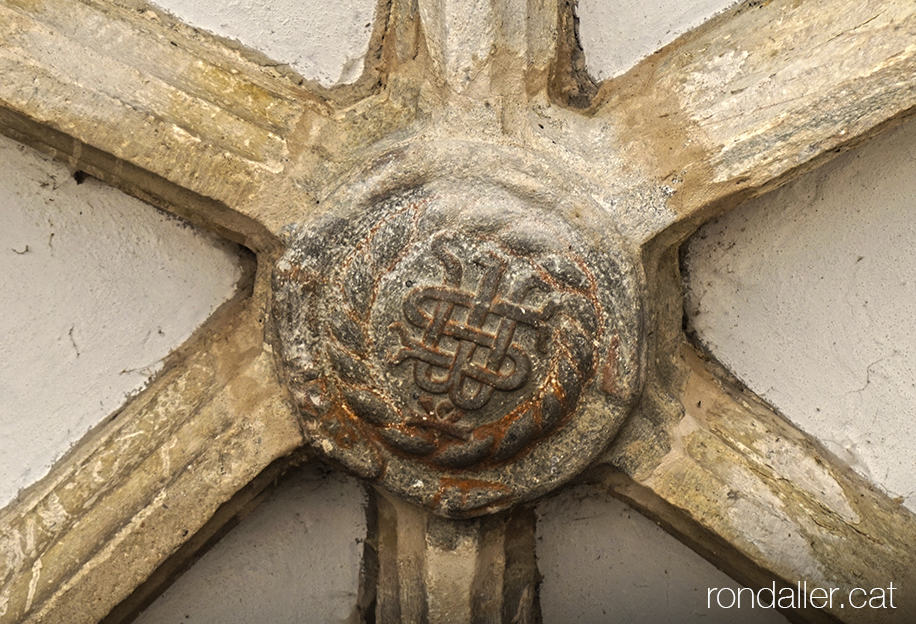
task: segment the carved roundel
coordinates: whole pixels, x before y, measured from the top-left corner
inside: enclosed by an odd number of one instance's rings
[[[273,313],[278,358],[314,446],[363,476],[377,479],[391,490],[449,515],[468,515],[497,509],[541,493],[575,473],[606,444],[619,425],[637,386],[639,329],[634,277],[621,268],[621,260],[569,225],[561,216],[503,199],[491,207],[426,190],[415,190],[378,203],[354,218],[332,218],[297,235],[275,271]]]
[[[426,458],[430,463],[447,468],[463,468],[484,462],[508,460],[538,438],[549,434],[575,406],[583,382],[594,374],[595,346],[591,337],[597,331],[599,311],[594,302],[594,281],[574,258],[544,254],[520,256],[492,241],[445,230],[428,239],[407,241],[404,256],[396,259],[389,272],[376,282],[369,297],[376,303],[362,319],[344,300],[341,318],[358,319],[334,333],[331,361],[341,375],[342,393],[355,414],[380,425],[379,433],[391,447]],[[346,376],[350,353],[385,364],[380,371],[384,383],[372,390]],[[548,271],[562,267],[570,282],[562,283]],[[354,278],[352,256],[344,271],[344,281]],[[361,340],[366,333],[374,339],[371,350]]]

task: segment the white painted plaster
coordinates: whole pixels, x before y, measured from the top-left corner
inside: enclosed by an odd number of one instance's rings
[[[707,588],[726,588],[737,590],[740,585],[646,518],[625,504],[591,487],[581,486],[564,492],[538,505],[537,553],[539,570],[543,576],[541,587],[541,607],[544,624],[627,622],[633,624],[657,624],[661,622],[677,622],[681,624],[729,624],[739,621],[749,624],[785,624],[783,615],[767,609],[707,609]]]
[[[706,21],[714,15],[735,4],[737,0],[695,0],[688,2],[678,2],[671,0],[580,0],[578,7],[580,41],[585,54],[587,71],[596,79],[603,80],[623,73],[643,58],[653,53],[682,34]]]
[[[236,248],[206,236],[144,203],[90,178],[78,185],[66,167],[8,139],[0,138],[0,333],[0,508],[11,500],[19,489],[44,476],[51,464],[91,428],[119,407],[130,394],[138,391],[159,368],[161,359],[188,337],[218,305],[233,294],[240,272]]]
[[[903,171],[913,169],[913,125],[897,134],[765,201],[755,202],[702,232],[690,245],[692,321],[719,357],[746,382],[855,465],[897,492],[913,492],[913,459],[914,340],[914,257],[913,180],[899,182]],[[77,187],[65,169],[0,140],[0,303],[0,504],[44,473],[52,460],[144,383],[159,361],[230,294],[239,271],[231,252],[138,202],[90,180]],[[283,483],[275,495],[211,550],[140,617],[140,624],[183,622],[343,622],[353,611],[365,525],[362,491],[352,480],[306,472]],[[542,606],[545,622],[733,622],[734,612],[705,612],[705,587],[737,585],[648,520],[619,502],[577,489],[539,504],[538,557],[543,575]],[[239,41],[325,85],[350,82],[361,74],[376,3],[365,0],[334,3],[252,0],[159,0],[158,5],[196,26]],[[590,73],[598,79],[611,77],[731,4],[733,0],[620,2],[580,1],[580,31]],[[748,622],[781,622],[783,618],[761,611],[740,614]]]
[[[786,187],[747,204],[701,229],[689,242],[687,258],[688,278],[687,313],[701,341],[743,382],[860,472],[916,509],[916,220],[916,124],[908,122]]]
[[[374,20],[376,0],[348,0],[344,2],[326,2],[317,0],[154,0],[155,4],[191,25],[240,42],[265,54],[276,62],[289,65],[304,77],[326,86],[353,82],[361,75]]]
[[[361,558],[366,531],[364,490],[354,479],[337,474],[327,474],[321,467],[307,467],[285,479],[264,503],[247,516],[138,617],[135,624],[250,624],[256,622],[275,624],[332,624],[350,622],[356,607]]]

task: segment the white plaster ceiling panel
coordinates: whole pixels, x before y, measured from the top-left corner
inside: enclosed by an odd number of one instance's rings
[[[344,624],[352,621],[356,605],[363,544],[366,534],[365,497],[363,489],[355,479],[336,473],[327,474],[321,466],[309,466],[287,477],[268,498],[199,560],[137,618],[134,624],[169,624],[180,622],[191,624],[248,624],[259,622],[274,624]]]
[[[237,248],[211,238],[121,192],[89,178],[78,185],[67,168],[10,139],[0,138],[0,237],[0,467],[0,507],[10,502],[18,490],[45,475],[51,464],[90,429],[119,407],[127,396],[141,389],[160,367],[161,360],[209,316],[214,309],[233,294],[241,274]]]
[[[776,192],[750,202],[700,230],[689,242],[687,257],[688,281],[687,314],[700,340],[744,383],[861,473],[916,510],[916,232],[916,123],[910,121]]]
[[[737,0],[694,0],[689,2],[666,0],[580,0],[578,5],[579,27],[579,38],[585,54],[586,66],[591,76],[600,81],[624,73],[642,59],[671,42],[679,36],[706,21],[714,15],[735,4]]]
[[[579,486],[538,504],[537,554],[539,570],[543,577],[540,594],[543,624],[628,622],[634,624],[657,624],[663,622],[677,622],[681,624],[729,624],[739,621],[749,624],[785,624],[787,620],[775,610],[743,608],[722,609],[713,601],[712,608],[707,608],[708,588],[729,588],[721,594],[721,603],[727,605],[731,595],[740,585],[628,505],[588,486]]]
[[[154,4],[193,26],[239,42],[264,54],[276,62],[289,65],[304,77],[326,86],[353,82],[361,75],[373,25],[376,5],[375,0],[349,0],[342,2],[327,2],[314,0],[155,0]]]

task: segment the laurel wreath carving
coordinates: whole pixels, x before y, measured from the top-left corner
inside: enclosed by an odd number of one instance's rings
[[[539,337],[535,357],[549,359],[546,376],[520,403],[493,422],[470,428],[461,422],[449,401],[426,396],[425,413],[403,413],[394,400],[372,385],[382,374],[380,367],[391,364],[373,360],[370,316],[380,279],[418,238],[416,210],[412,210],[404,207],[373,226],[341,264],[330,283],[335,284],[332,307],[322,314],[329,330],[324,348],[329,366],[336,373],[335,388],[345,406],[389,447],[446,469],[468,468],[509,461],[538,439],[558,428],[573,411],[583,389],[594,375],[601,311],[595,295],[595,281],[583,263],[572,257],[552,254],[530,258],[538,278],[524,288],[538,288],[546,292],[550,310],[536,330]],[[460,260],[446,251],[441,259],[444,274],[455,270],[454,263]]]

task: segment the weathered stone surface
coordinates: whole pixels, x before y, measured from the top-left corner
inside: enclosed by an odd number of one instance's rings
[[[250,55],[164,19],[133,0],[80,2],[7,0],[0,5],[0,126],[4,131],[249,245],[258,253],[263,277],[288,243],[301,256],[280,267],[276,283],[310,253],[331,263],[318,267],[320,279],[351,270],[354,285],[377,283],[363,249],[339,250],[343,241],[318,240],[315,255],[304,231],[282,232],[291,222],[371,243],[367,220],[384,203],[414,193],[433,199],[419,212],[435,216],[441,201],[466,217],[493,207],[481,198],[510,196],[508,215],[520,224],[522,211],[549,225],[545,250],[563,257],[553,245],[583,235],[572,258],[606,254],[588,266],[617,266],[618,275],[577,317],[608,318],[592,355],[597,365],[575,412],[549,435],[524,421],[510,423],[521,438],[543,436],[517,462],[500,465],[482,441],[486,482],[526,483],[524,496],[538,496],[587,464],[628,412],[639,385],[641,316],[645,306],[646,396],[609,457],[620,468],[646,484],[656,468],[669,469],[643,507],[662,507],[745,564],[738,576],[752,578],[763,569],[782,576],[806,573],[804,565],[787,564],[767,541],[767,525],[748,523],[743,534],[721,518],[783,513],[804,529],[824,578],[873,579],[859,569],[859,560],[901,572],[912,570],[913,517],[840,470],[831,471],[844,494],[810,491],[810,475],[775,468],[772,457],[791,456],[829,463],[814,446],[793,443],[801,435],[765,409],[735,409],[709,427],[728,431],[733,422],[745,428],[726,435],[714,459],[706,456],[709,440],[687,435],[672,424],[684,421],[692,396],[684,392],[682,305],[674,247],[702,218],[728,207],[728,202],[784,182],[789,176],[915,105],[913,5],[904,1],[865,4],[874,17],[859,21],[863,5],[846,0],[749,2],[605,86],[585,115],[575,109],[590,106],[594,86],[583,79],[571,12],[555,10],[555,2],[506,2],[492,5],[495,20],[455,20],[447,11],[464,11],[475,4],[393,1],[363,86],[333,95],[304,89]],[[128,409],[143,413],[161,397],[176,397],[151,411],[158,423],[167,411],[196,416],[182,421],[184,458],[200,453],[202,471],[184,470],[174,480],[181,521],[159,508],[156,456],[142,458],[144,469],[127,469],[131,452],[118,445],[109,459],[141,485],[123,487],[124,500],[89,490],[72,509],[62,502],[72,532],[47,530],[32,544],[27,523],[58,524],[56,501],[69,501],[64,484],[79,464],[68,462],[42,486],[43,516],[25,507],[4,511],[3,526],[14,526],[11,565],[3,577],[4,618],[18,622],[27,611],[42,621],[95,621],[187,537],[174,528],[192,518],[191,532],[229,495],[302,440],[260,336],[270,294],[266,279],[258,284],[248,314],[239,318],[245,360],[215,348],[193,369],[199,392],[181,390],[182,375],[156,386]],[[383,366],[380,354],[362,361],[343,352],[328,356],[335,341],[359,343],[359,331],[380,332],[372,301],[351,300],[351,310],[369,318],[358,332],[344,316],[329,317],[352,296],[336,289],[325,311],[283,305],[278,291],[275,319],[322,315],[330,333],[276,342],[300,409],[316,368],[334,382],[318,393],[317,407],[335,410],[340,431],[320,431],[335,420],[309,417],[309,438],[330,443],[329,453],[407,495],[420,476],[417,453],[435,454],[443,475],[439,437],[405,450],[377,438],[373,453],[348,453],[346,444],[383,430],[396,437],[385,408],[370,398],[345,396],[335,380],[362,379],[361,365]],[[411,305],[380,309],[379,315],[405,327],[407,341],[439,316],[421,304],[426,288],[479,293],[483,268],[465,271],[472,247],[494,253],[518,273],[539,264],[540,252],[514,255],[492,218],[418,229],[403,262],[451,231],[456,245],[439,254],[462,265],[462,284],[448,285],[450,262],[432,257],[420,272],[423,283],[397,286]],[[441,482],[414,498],[447,514],[491,511],[514,500],[484,487],[478,494],[469,468],[448,468],[465,479],[439,496]],[[416,594],[437,586],[433,575],[418,575],[423,551],[395,540],[400,600],[417,605]],[[750,507],[735,511],[725,485],[738,464],[766,483]],[[238,405],[283,429],[263,449],[255,428],[248,428],[230,415]],[[413,402],[412,393],[397,390],[397,381],[415,384],[418,356],[402,358],[386,392]],[[491,379],[510,377],[489,399],[520,391],[512,363],[490,368]],[[561,350],[571,369],[588,360],[570,333]],[[599,371],[606,361],[621,363],[622,398]],[[508,299],[515,305],[540,310],[549,302],[537,291]],[[524,322],[513,334],[519,353],[539,347]],[[529,378],[550,379],[551,369],[532,364]],[[611,357],[611,330],[622,328],[617,356]],[[868,555],[861,560],[836,545],[841,540]],[[755,424],[758,416],[784,435],[771,436]],[[462,39],[475,49],[493,52],[470,57],[461,50]],[[459,402],[473,404],[477,391],[455,392]],[[833,614],[851,621],[869,617],[863,611]],[[230,450],[206,437],[223,430]],[[399,351],[405,346],[396,331],[385,335]],[[243,371],[232,383],[218,375],[226,370]],[[93,453],[99,445],[87,440],[77,453]],[[397,621],[397,612],[380,611],[379,621]]]
[[[680,222],[668,235],[685,236],[702,221],[737,204],[743,198],[769,190],[861,141],[886,122],[909,114],[916,105],[916,46],[916,5],[906,0],[819,0],[802,2],[775,0],[771,2],[744,2],[687,34],[620,77],[604,84],[592,105],[597,119],[616,127],[626,159],[669,187],[671,218],[652,227],[645,235],[652,236]]]
[[[279,170],[288,152],[283,135],[294,125],[301,111],[284,86],[266,68],[224,51],[176,25],[174,21],[148,7],[138,11],[112,3],[3,2],[0,6],[0,70],[6,78],[0,86],[1,106],[80,141],[200,194],[242,208],[263,182]],[[179,157],[188,145],[194,145],[196,158]],[[77,146],[74,158],[81,157]]]
[[[678,360],[677,398],[652,389],[634,416],[633,427],[621,434],[605,461],[619,471],[593,474],[610,489],[660,521],[734,577],[751,586],[789,586],[805,580],[810,586],[837,587],[845,595],[855,587],[887,587],[892,580],[898,588],[916,585],[916,517],[897,501],[882,494],[748,391],[740,389],[732,378],[713,363],[704,361],[692,347],[683,344]],[[827,611],[806,608],[795,613],[806,621],[863,623],[910,622],[916,618],[916,595],[901,590],[894,610],[842,608],[838,601]],[[650,418],[656,435],[645,435],[645,427]]]
[[[163,373],[123,411],[94,431],[46,476],[0,513],[0,623],[74,623],[98,621],[127,596],[214,514],[218,507],[258,475],[270,463],[301,445],[301,432],[281,390],[273,379],[271,356],[264,353],[252,306],[234,302],[208,324],[167,364]]]
[[[593,208],[573,202],[551,205],[519,196],[494,183],[444,179],[364,205],[329,208],[330,216],[293,234],[288,252],[279,260],[274,278],[273,319],[277,333],[276,351],[314,447],[365,477],[377,480],[396,493],[447,515],[473,515],[497,510],[547,492],[580,471],[606,445],[624,419],[639,389],[642,335],[640,277],[633,260]]]
[[[536,624],[541,620],[535,591],[539,582],[534,552],[534,512],[522,506],[504,513],[473,519],[449,519],[439,517],[380,491],[373,506],[377,511],[377,533],[373,539],[378,557],[377,566],[369,580],[375,584],[370,588],[376,605],[375,621],[417,624],[448,624],[456,622]]]
[[[91,2],[5,0],[0,5],[0,107],[0,126],[7,135],[54,154],[98,177],[258,251],[272,252],[279,228],[289,222],[290,205],[304,211],[315,205],[314,186],[301,182],[302,170],[320,167],[319,178],[325,180],[328,168],[352,166],[352,153],[377,140],[381,134],[401,128],[411,119],[399,96],[373,98],[378,58],[383,52],[390,62],[394,53],[383,49],[380,28],[362,79],[344,90],[305,89],[300,80],[259,54],[186,26],[162,11],[139,0],[110,0]],[[416,54],[414,42],[405,54]]]

